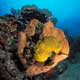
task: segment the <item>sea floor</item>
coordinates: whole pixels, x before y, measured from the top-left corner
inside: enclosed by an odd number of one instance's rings
[[[74,57],[73,62],[67,62],[68,66],[68,68],[63,72],[65,73],[60,74],[57,79],[58,80],[80,80],[80,53],[76,53],[75,58]]]
[[[62,74],[58,76],[57,80],[80,80],[80,64],[78,63],[74,63],[76,64],[69,64],[68,69]]]

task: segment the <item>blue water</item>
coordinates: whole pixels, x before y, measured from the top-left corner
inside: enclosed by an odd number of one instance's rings
[[[30,5],[34,4],[38,6],[40,8],[45,8],[49,9],[52,13],[58,20],[57,27],[61,28],[62,29],[67,29],[68,30],[70,35],[75,36],[80,36],[80,0],[0,0],[0,15],[3,15],[7,13],[10,13],[10,9],[12,8],[19,9],[23,6],[26,5]]]

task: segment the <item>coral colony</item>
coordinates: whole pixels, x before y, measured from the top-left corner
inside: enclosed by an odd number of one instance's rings
[[[68,56],[69,52],[69,46],[70,38],[68,43],[68,41],[66,38],[67,34],[66,37],[64,33],[62,30],[58,29],[55,27],[57,20],[51,13],[51,12],[46,9],[41,9],[34,5],[30,5],[32,6],[25,6],[20,10],[14,10],[12,7],[11,12],[11,14],[7,14],[3,16],[0,16],[0,66],[1,72],[0,70],[0,75],[2,75],[1,80],[45,80],[43,79],[49,80],[48,78],[50,75],[55,73],[54,80],[56,75],[56,74],[64,72],[66,70],[66,66],[64,66],[64,65],[59,68],[57,66],[59,62],[67,58]],[[64,55],[67,56],[62,59],[62,57],[60,57],[60,55]],[[58,54],[60,58],[56,59],[58,57],[56,57]],[[69,60],[71,60],[72,57],[71,56]]]

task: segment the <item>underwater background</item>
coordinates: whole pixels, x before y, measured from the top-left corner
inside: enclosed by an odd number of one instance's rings
[[[65,61],[61,64],[64,70],[65,67],[63,65],[64,64],[66,65],[68,66],[67,70],[59,75],[58,75],[56,79],[53,80],[57,80],[80,80],[80,45],[79,47],[80,41],[80,0],[0,0],[0,16],[2,16],[6,14],[10,13],[11,8],[17,9],[21,9],[23,6],[28,5],[35,5],[42,9],[45,9],[43,8],[47,9],[52,12],[52,14],[56,17],[58,21],[56,25],[56,27],[61,28],[59,29],[67,30],[69,34],[67,34],[73,37],[79,37],[79,39],[73,38],[76,40],[74,40],[71,38],[69,39],[71,43],[71,48],[73,52],[72,54],[74,54],[72,55],[76,54],[74,58],[74,56],[70,57],[72,58],[71,62],[67,60]],[[52,77],[47,80],[52,80],[54,79]],[[37,78],[39,79],[35,79],[38,80],[43,80],[41,79]],[[0,54],[0,56],[1,56],[5,57],[4,56]],[[51,76],[54,76],[53,73]],[[8,61],[6,64],[8,65]],[[28,79],[24,79],[22,80],[26,80]],[[1,64],[0,68],[2,66]],[[58,66],[59,68],[61,67],[59,66]],[[17,75],[20,76],[22,75]],[[18,79],[21,80],[23,79]],[[1,54],[1,50],[0,52]],[[15,75],[15,72],[14,73]]]
[[[33,4],[38,6],[38,7],[43,9],[44,8],[50,10],[54,16],[58,19],[57,26],[62,29],[67,29],[68,30],[70,35],[75,36],[80,36],[80,0],[0,0],[0,15],[3,15],[7,13],[10,13],[10,10],[11,8],[18,9],[22,8],[24,5],[33,5]]]

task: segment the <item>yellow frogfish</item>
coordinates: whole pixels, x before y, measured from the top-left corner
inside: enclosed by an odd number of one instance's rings
[[[38,41],[34,48],[35,52],[34,57],[37,62],[39,62],[44,63],[53,53],[54,52],[56,56],[61,50],[62,46],[62,45],[60,40],[56,37],[50,36],[48,36],[43,39]]]

